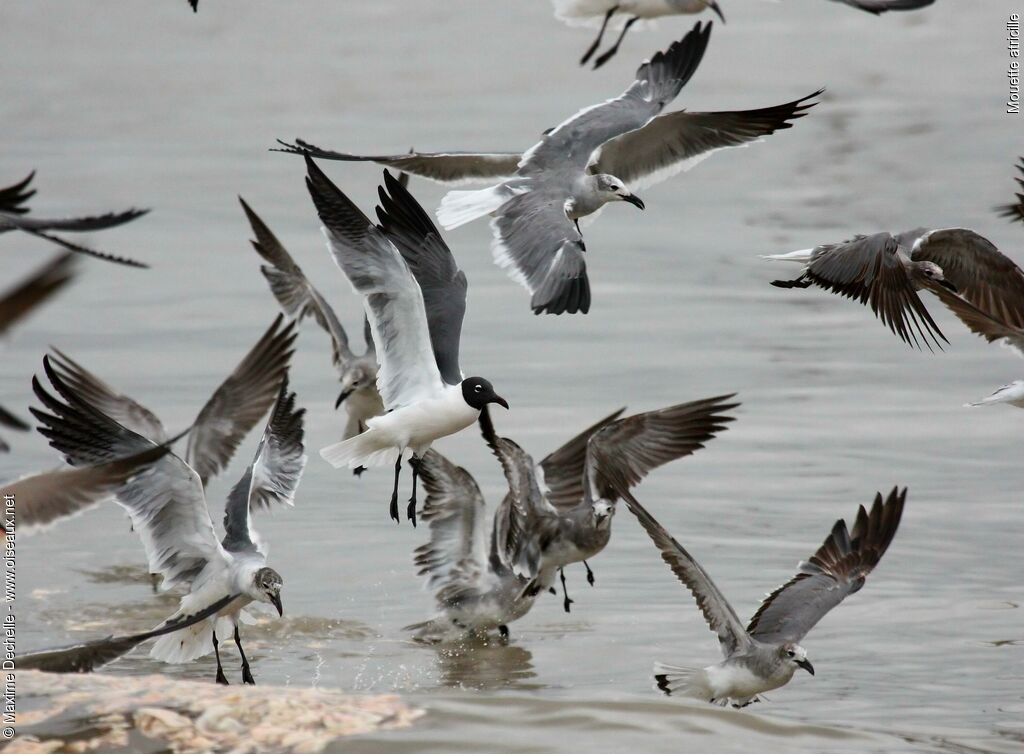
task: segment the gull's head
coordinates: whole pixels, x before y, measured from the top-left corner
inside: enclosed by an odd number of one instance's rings
[[[336,410],[353,392],[370,388],[375,384],[376,370],[362,363],[356,363],[344,372],[341,381],[341,391],[335,405]]]
[[[490,382],[482,377],[469,377],[462,381],[461,386],[463,397],[466,403],[474,409],[481,410],[487,405],[492,403],[500,405],[506,409],[510,407],[503,397],[496,394]]]
[[[273,605],[280,617],[284,614],[280,594],[283,583],[282,577],[274,570],[268,567],[263,567],[254,572],[252,590],[249,596],[257,600]]]
[[[779,654],[783,661],[794,668],[801,668],[813,676],[815,672],[813,666],[807,658],[806,650],[801,646],[795,643],[787,642],[779,647]]]
[[[915,275],[919,276],[925,280],[934,282],[950,290],[954,293],[958,293],[957,287],[945,279],[943,269],[935,263],[928,261],[913,262]]]
[[[615,504],[603,499],[599,499],[592,504],[592,513],[595,526],[599,529],[604,529],[609,527],[616,510]]]
[[[632,204],[642,210],[645,208],[644,202],[638,197],[631,192],[624,182],[612,175],[608,174],[598,174],[596,177],[596,186],[599,193],[605,202],[616,201],[624,201]]]

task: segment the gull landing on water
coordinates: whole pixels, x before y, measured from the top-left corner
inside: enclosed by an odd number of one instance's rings
[[[800,563],[797,575],[769,595],[763,602],[746,627],[703,568],[628,492],[624,495],[627,506],[641,524],[678,580],[689,589],[710,628],[717,634],[725,661],[702,669],[657,665],[655,678],[658,688],[668,695],[687,696],[722,705],[729,703],[741,707],[758,700],[759,695],[787,684],[798,668],[814,675],[814,669],[799,641],[831,610],[860,589],[889,546],[899,526],[907,491],[894,488],[884,501],[878,493],[869,512],[861,505],[851,533],[844,520],[837,521],[827,539],[808,561]]]
[[[417,462],[435,440],[472,426],[485,406],[493,402],[508,408],[507,402],[494,392],[491,382],[481,377],[463,378],[458,358],[467,287],[467,279],[426,213],[401,183],[386,172],[377,212],[379,224],[372,223],[307,157],[307,186],[321,221],[330,253],[357,293],[362,294],[374,341],[381,349],[377,386],[388,413],[367,420],[367,430],[354,438],[320,449],[321,456],[335,467],[370,467],[394,463],[394,484],[389,515],[398,522],[398,487],[404,450],[412,450],[413,484],[406,515],[415,526]]]

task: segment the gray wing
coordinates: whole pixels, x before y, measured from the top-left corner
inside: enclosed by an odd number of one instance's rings
[[[959,295],[941,286],[936,285],[929,288],[961,321],[972,332],[983,337],[989,342],[993,342],[1001,340],[1024,356],[1024,328],[1014,327],[996,319]]]
[[[323,173],[311,159],[307,158],[307,187],[322,222],[330,253],[357,293],[362,296],[377,348],[376,353],[380,367],[377,378],[377,386],[385,406],[390,410],[434,394],[443,384],[431,344],[422,292],[407,264],[396,247]]]
[[[4,334],[16,323],[38,306],[46,301],[73,280],[75,272],[75,258],[73,254],[67,253],[61,255],[34,271],[29,277],[7,292],[0,299],[0,335]]]
[[[477,484],[466,470],[453,464],[435,450],[428,450],[420,461],[419,476],[427,493],[421,519],[429,524],[430,541],[414,550],[414,560],[419,575],[427,577],[427,586],[435,591],[439,602],[444,603],[456,600],[480,589],[487,565],[484,520],[484,500]]]
[[[117,493],[117,501],[129,514],[135,532],[139,534],[147,555],[150,572],[161,574],[164,590],[179,585],[188,587],[200,573],[226,567],[229,557],[220,545],[207,509],[202,485],[197,473],[171,452],[130,479]],[[46,410],[30,409],[42,424],[38,431],[74,466],[104,463],[152,449],[153,442],[125,428],[93,407],[73,390],[52,367],[48,357],[44,357],[44,369],[51,383],[64,400],[52,396],[42,386],[37,378],[33,378],[33,389]]]
[[[602,145],[593,155],[590,172],[611,174],[637,189],[660,182],[681,171],[688,169],[714,152],[724,148],[744,146],[776,131],[791,128],[794,120],[802,117],[817,103],[807,101],[821,94],[822,89],[806,97],[777,106],[744,111],[702,113],[682,111],[657,116],[642,127],[619,136]]]
[[[1021,157],[1016,169],[1022,174],[1015,178],[1019,189],[1015,196],[1016,201],[1009,204],[1000,206],[995,208],[1000,216],[1008,218],[1013,221],[1017,221],[1024,222],[1024,157]]]
[[[277,400],[252,462],[230,493],[225,507],[223,548],[229,552],[253,549],[263,552],[258,536],[252,526],[251,513],[255,510],[270,508],[272,504],[291,506],[307,460],[303,443],[304,434],[303,421],[305,409],[296,408],[296,394],[289,391],[287,373],[282,380]]]
[[[240,202],[255,236],[251,243],[256,252],[270,264],[261,266],[261,271],[267,280],[273,294],[283,310],[289,317],[301,320],[305,316],[311,316],[331,336],[333,352],[332,356],[334,364],[342,369],[355,358],[349,344],[348,337],[335,312],[308,279],[286,249],[257,214],[239,197]]]
[[[721,413],[741,405],[727,402],[736,394],[731,394],[681,404],[620,419],[599,430],[588,443],[585,493],[589,499],[601,498],[613,501],[626,494],[652,470],[671,461],[690,455],[703,447],[705,443],[724,430],[734,418]]]
[[[23,205],[38,192],[29,187],[35,175],[34,169],[26,178],[12,185],[0,188],[0,212],[22,215],[29,212],[29,208]]]
[[[452,185],[483,181],[496,182],[515,175],[522,153],[516,152],[473,153],[469,152],[411,153],[396,155],[381,155],[371,156],[350,154],[323,149],[301,139],[296,139],[295,143],[291,144],[278,140],[283,148],[270,150],[329,160],[352,161],[369,161],[437,182]]]
[[[90,256],[105,261],[136,268],[149,268],[148,264],[129,258],[104,252],[79,244],[74,243],[47,232],[33,228],[26,218],[13,213],[0,212],[0,233],[12,230],[20,230],[31,235],[44,239],[74,253]]]
[[[797,575],[769,595],[752,618],[747,629],[752,638],[769,643],[798,642],[833,608],[864,585],[867,575],[875,568],[891,542],[900,522],[907,491],[893,488],[884,503],[881,495],[877,493],[869,515],[861,505],[851,534],[844,520],[837,521],[830,534],[809,561],[800,563]]]
[[[293,344],[297,335],[294,321],[282,327],[283,317],[279,314],[272,324],[235,369],[215,391],[199,413],[188,436],[186,461],[199,474],[204,486],[210,477],[217,474],[227,465],[245,436],[263,417],[274,402],[294,351]]]
[[[70,388],[95,408],[124,427],[157,443],[163,443],[167,438],[167,433],[160,419],[147,408],[125,394],[120,393],[53,346],[56,356],[51,358],[52,366]]]
[[[863,10],[876,15],[889,11],[905,11],[918,9],[931,5],[935,0],[834,0],[858,9]]]
[[[441,378],[449,385],[458,385],[463,378],[459,364],[459,350],[462,326],[466,308],[467,280],[434,224],[422,207],[401,183],[385,170],[384,185],[378,189],[380,204],[376,210],[380,229],[401,254],[420,288],[424,302],[430,339]]]
[[[0,487],[0,495],[14,497],[19,531],[29,531],[37,527],[43,527],[92,507],[110,498],[129,480],[158,461],[170,450],[165,446],[156,446],[127,457],[95,465],[69,470],[56,470],[27,477]]]
[[[990,241],[968,229],[951,228],[926,232],[917,239],[911,251],[911,258],[916,261],[930,261],[942,268],[945,280],[953,284],[962,297],[997,320],[1014,327],[1024,327],[1024,270],[998,250]]]
[[[662,558],[683,585],[690,591],[709,626],[718,636],[722,651],[727,658],[750,644],[750,638],[732,607],[702,567],[657,521],[628,491],[624,498],[628,508],[636,517],[660,552]]]
[[[709,40],[712,24],[703,25],[699,21],[683,39],[674,43],[664,52],[658,52],[637,69],[635,80],[621,96],[603,103],[585,108],[551,130],[523,156],[518,173],[525,176],[555,171],[569,181],[575,173],[583,171],[591,160],[592,153],[611,139],[640,128],[661,112],[667,103],[673,100],[699,66]]]
[[[538,188],[513,197],[497,210],[491,224],[493,234],[492,253],[497,264],[508,272],[510,277],[525,287],[531,294],[531,307],[535,314],[588,313],[590,304],[590,290],[584,257],[585,245],[578,229],[565,213],[565,192],[557,188],[547,189]]]
[[[132,221],[148,213],[149,209],[137,209],[133,208],[123,212],[113,212],[100,215],[53,219],[40,219],[32,217],[16,216],[24,213],[18,212],[0,211],[0,229],[5,222],[14,228],[25,231],[91,232],[119,226]]]
[[[599,430],[618,418],[625,410],[624,406],[586,429],[543,459],[539,465],[542,472],[546,498],[556,510],[567,510],[573,508],[582,501],[584,494],[584,472],[587,453],[587,445],[591,437]]]
[[[920,348],[921,340],[931,350],[928,336],[942,349],[938,339],[948,342],[922,303],[899,257],[900,246],[898,240],[886,232],[868,236],[859,236],[839,244],[818,246],[813,251],[811,260],[803,274],[795,281],[774,281],[773,285],[780,287],[804,287],[811,283],[829,291],[868,305],[879,319],[905,343]]]

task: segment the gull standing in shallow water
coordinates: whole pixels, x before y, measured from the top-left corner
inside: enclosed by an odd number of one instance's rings
[[[592,299],[584,256],[586,250],[578,221],[614,201],[626,201],[643,210],[645,204],[631,190],[669,178],[723,148],[741,146],[788,127],[814,104],[807,101],[821,92],[782,105],[756,110],[706,113],[682,111],[658,115],[674,99],[698,67],[710,37],[711,23],[703,27],[699,23],[683,38],[639,67],[635,80],[621,96],[584,109],[546,133],[527,153],[418,153],[388,156],[361,156],[323,150],[300,140],[280,151],[338,160],[373,161],[444,183],[492,179],[504,182],[478,191],[449,191],[436,214],[443,228],[451,229],[491,214],[492,253],[497,264],[531,293],[531,308],[536,314],[587,313]]]
[[[702,669],[657,665],[655,678],[660,689],[668,695],[679,694],[723,705],[732,702],[737,708],[759,700],[758,695],[787,684],[798,668],[814,675],[814,669],[799,641],[833,608],[860,589],[891,543],[900,522],[907,491],[894,488],[885,501],[877,493],[869,514],[861,505],[851,534],[844,520],[837,521],[828,537],[808,562],[800,562],[797,575],[766,597],[746,628],[703,568],[625,489],[622,493],[630,510],[638,519],[679,581],[690,590],[711,629],[717,634],[725,661]]]
[[[346,333],[333,309],[308,279],[283,245],[243,199],[238,197],[256,238],[251,241],[253,247],[270,265],[261,265],[261,270],[280,306],[288,316],[300,321],[309,314],[328,334],[332,343],[332,360],[340,375],[341,389],[334,408],[344,403],[347,419],[342,439],[349,439],[365,431],[367,420],[384,412],[384,407],[375,383],[378,370],[376,353],[368,319],[364,319],[365,352],[358,357],[352,350]],[[358,474],[362,471],[361,467],[354,470]]]
[[[162,575],[164,589],[179,587],[187,590],[178,611],[167,621],[189,626],[159,637],[150,655],[168,663],[185,663],[214,651],[217,662],[216,682],[227,684],[220,661],[217,633],[232,635],[241,657],[243,683],[254,683],[247,658],[242,648],[238,625],[241,611],[254,600],[270,604],[283,616],[281,575],[266,565],[266,552],[252,525],[251,512],[275,503],[291,506],[306,461],[303,446],[303,410],[295,408],[295,394],[288,391],[286,376],[282,379],[277,399],[252,463],[230,492],[225,508],[223,541],[217,540],[199,473],[177,456],[169,453],[129,481],[117,492],[116,501],[127,511],[147,553],[150,571]],[[35,377],[32,384],[46,411],[31,409],[42,424],[40,432],[74,465],[103,463],[149,450],[156,444],[120,424],[90,403],[87,397],[65,381],[45,356],[43,369],[63,401],[48,393]],[[207,616],[194,623],[196,615]]]
[[[404,450],[412,450],[412,491],[406,515],[415,526],[417,464],[433,441],[471,426],[485,406],[493,402],[508,408],[507,402],[495,392],[490,382],[482,377],[463,378],[459,362],[459,350],[468,281],[423,209],[401,183],[385,171],[376,226],[307,158],[307,185],[321,221],[331,255],[363,300],[375,341],[381,349],[377,386],[388,413],[367,420],[367,430],[355,437],[321,449],[321,456],[337,468],[394,464],[394,484],[389,515],[398,522],[398,486]]]

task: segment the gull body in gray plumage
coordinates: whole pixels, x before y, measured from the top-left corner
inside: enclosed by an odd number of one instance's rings
[[[188,622],[188,627],[158,637],[150,656],[169,663],[185,663],[214,651],[217,662],[216,682],[227,684],[220,661],[217,634],[232,634],[242,659],[242,682],[254,683],[238,630],[240,612],[254,601],[270,604],[282,615],[281,576],[266,564],[266,550],[252,525],[251,513],[274,503],[291,506],[306,460],[303,450],[303,410],[295,408],[295,394],[288,391],[286,376],[281,382],[278,397],[252,462],[230,493],[225,507],[223,540],[217,539],[198,472],[177,456],[169,453],[128,481],[116,492],[116,500],[128,513],[146,551],[150,572],[162,575],[162,589],[181,588],[187,591],[170,622]],[[66,381],[45,357],[44,370],[60,398],[50,395],[35,378],[33,386],[46,411],[31,409],[42,424],[40,431],[74,466],[100,463],[150,450],[155,443],[118,423],[89,402],[88,397]],[[201,621],[189,623],[189,616],[208,615]]]
[[[600,553],[608,544],[620,486],[631,490],[651,471],[667,463],[693,454],[719,433],[732,418],[721,413],[740,405],[727,402],[733,395],[694,401],[619,419],[622,409],[594,424],[537,464],[520,449],[522,460],[518,474],[507,475],[511,490],[525,512],[521,525],[522,534],[512,542],[512,563],[517,574],[536,580],[539,589],[551,587],[556,571],[561,575],[564,611],[569,612],[572,601],[567,595],[563,567],[583,561],[590,584],[594,583],[593,573],[586,561]],[[480,417],[485,438],[494,435],[488,417]]]
[[[255,237],[251,242],[254,248],[269,264],[261,266],[261,270],[280,306],[289,317],[300,321],[308,314],[329,334],[332,345],[332,360],[339,374],[341,389],[334,408],[344,405],[347,417],[342,439],[347,440],[365,431],[369,419],[384,413],[384,406],[376,386],[378,368],[376,352],[368,319],[364,319],[365,351],[358,356],[351,348],[348,336],[334,310],[308,279],[283,245],[243,199],[239,198]]]
[[[307,158],[307,185],[322,223],[329,251],[358,294],[362,297],[378,351],[377,387],[388,413],[367,420],[367,430],[355,437],[321,449],[320,455],[336,468],[394,464],[394,485],[390,507],[391,518],[398,520],[397,498],[402,456],[407,449],[413,453],[413,488],[406,515],[415,526],[417,462],[436,440],[471,426],[485,406],[493,402],[508,408],[507,402],[495,393],[490,381],[480,377],[463,378],[458,360],[468,281],[428,216],[401,183],[385,171],[385,185],[379,190],[378,224],[373,223]]]
[[[814,674],[814,669],[799,641],[833,608],[860,589],[889,546],[899,526],[907,491],[892,490],[885,501],[877,494],[869,514],[861,505],[851,533],[844,520],[837,521],[828,537],[809,561],[800,563],[797,575],[766,597],[746,628],[700,564],[625,490],[626,504],[642,525],[679,581],[689,589],[711,629],[717,634],[725,661],[701,669],[656,665],[656,685],[666,694],[686,696],[723,705],[729,703],[741,707],[758,700],[759,695],[788,683],[798,668]]]
[[[609,202],[624,201],[643,209],[645,204],[632,191],[682,171],[719,149],[744,145],[789,126],[812,106],[808,97],[778,106],[748,111],[704,113],[681,111],[660,115],[697,69],[707,45],[712,27],[698,25],[684,38],[639,67],[634,82],[619,97],[585,108],[544,134],[541,141],[523,153],[417,153],[402,155],[361,156],[324,150],[300,140],[280,151],[338,160],[374,161],[444,183],[484,180],[502,180],[496,185],[477,191],[449,191],[436,214],[443,228],[450,229],[491,214],[492,254],[497,264],[530,292],[533,312],[556,314],[589,311],[591,296],[585,261],[586,247],[577,221],[596,212]]]

